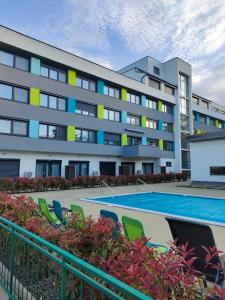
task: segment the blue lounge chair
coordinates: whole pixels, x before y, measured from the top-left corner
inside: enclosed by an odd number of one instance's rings
[[[119,221],[118,217],[116,213],[111,211],[101,209],[103,210],[100,211],[100,215],[101,215],[105,218],[110,218],[114,221],[115,225],[114,229],[112,233],[112,238],[116,238],[118,235],[119,225]]]

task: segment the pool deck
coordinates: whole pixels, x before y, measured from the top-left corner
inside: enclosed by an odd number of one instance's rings
[[[172,183],[167,183],[153,184],[146,186],[142,185],[136,186],[129,186],[113,187],[111,191],[109,188],[101,188],[101,195],[99,188],[80,189],[34,193],[28,194],[33,196],[36,201],[38,197],[45,197],[50,204],[52,200],[61,200],[62,205],[69,208],[71,203],[76,203],[82,205],[86,215],[91,215],[95,218],[99,216],[99,212],[102,207],[116,212],[121,220],[121,216],[125,215],[140,219],[144,226],[146,236],[152,237],[152,241],[160,243],[166,243],[172,239],[172,237],[167,223],[163,215],[146,212],[142,212],[137,210],[132,210],[113,206],[94,203],[83,201],[78,199],[87,198],[100,197],[115,194],[123,194],[147,192],[152,189],[157,192],[163,192],[192,195],[199,195],[211,197],[225,198],[225,190],[207,189],[188,187],[186,183],[181,182],[181,183],[174,182]],[[213,231],[215,239],[218,249],[225,251],[225,226],[218,226],[210,225]],[[225,215],[224,217],[224,223],[225,221]]]

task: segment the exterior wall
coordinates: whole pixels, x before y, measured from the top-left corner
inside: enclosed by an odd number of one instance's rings
[[[190,142],[191,148],[191,180],[195,182],[195,181],[202,182],[225,182],[225,176],[220,176],[210,175],[210,169],[209,171],[210,166],[225,166],[225,157],[224,153],[225,147],[225,140],[212,140],[214,141],[194,142]]]
[[[154,161],[156,174],[160,172],[160,167],[165,166],[167,161],[172,162],[172,167],[167,167],[167,172],[178,172],[182,171],[181,153],[180,106],[179,72],[189,75],[190,81],[189,92],[192,96],[192,72],[189,64],[178,58],[162,63],[150,57],[145,57],[134,63],[116,72],[74,55],[1,26],[0,27],[0,46],[7,48],[16,54],[27,56],[30,60],[31,70],[27,72],[0,64],[0,83],[4,83],[27,88],[30,93],[29,103],[25,104],[0,98],[0,116],[18,119],[27,120],[29,124],[29,132],[27,137],[0,135],[0,150],[4,153],[19,151],[17,156],[21,154],[23,167],[21,172],[33,164],[34,158],[38,155],[45,157],[62,157],[65,166],[69,156],[77,157],[84,156],[83,160],[90,160],[93,171],[98,171],[98,164],[102,157],[119,161],[136,161],[136,171],[142,170],[142,161]],[[67,141],[61,141],[38,138],[39,122],[60,125],[67,127]],[[39,95],[41,92],[67,98],[68,108],[66,112],[53,109],[40,107]],[[66,83],[40,76],[40,68],[42,62],[50,66],[60,68],[68,74]],[[98,133],[96,144],[74,143],[76,127],[94,130]],[[96,117],[92,117],[81,115],[75,113],[75,101],[79,101],[94,105],[102,109]],[[76,74],[89,78],[96,82],[97,88],[96,93],[76,86]],[[104,132],[111,132],[121,135],[121,146],[104,146]],[[134,71],[135,66],[159,79],[161,86],[160,90],[150,87],[143,73]],[[103,120],[103,107],[121,112],[121,122]],[[121,97],[118,99],[104,95],[104,84],[118,88],[121,92]],[[138,105],[126,101],[127,91],[139,95],[143,101]],[[127,114],[137,115],[141,118],[140,126],[126,124]],[[145,97],[159,101],[157,110],[145,108]],[[190,133],[193,129],[192,115],[193,109],[202,112],[198,105],[193,105],[189,98]],[[127,146],[127,135],[141,138],[141,145]],[[173,114],[162,113],[162,101],[173,106]],[[157,121],[157,130],[146,128],[146,117]],[[170,95],[165,93],[164,88],[166,83],[173,84],[176,94]],[[173,133],[162,130],[162,122],[173,123]],[[147,138],[156,139],[160,142],[158,147],[146,146]],[[173,142],[173,151],[164,151],[163,140]],[[220,114],[211,110],[209,115],[219,119]],[[217,127],[206,125],[200,128],[212,130]],[[154,74],[154,65],[160,69],[160,75]],[[221,118],[224,122],[225,130],[225,114]]]
[[[89,175],[100,174],[99,167],[99,161],[110,162],[116,162],[116,175],[119,175],[119,167],[121,164],[121,162],[135,162],[135,173],[142,173],[142,163],[154,163],[154,174],[160,173],[159,162],[157,159],[134,159],[126,158],[128,159],[107,155],[108,156],[85,155],[79,154],[81,155],[73,154],[61,154],[43,153],[31,152],[9,151],[0,151],[0,158],[7,159],[20,159],[20,176],[23,177],[29,172],[33,175],[31,176],[34,177],[36,172],[36,160],[62,160],[61,171],[61,176],[65,176],[65,166],[69,164],[69,161],[89,161]],[[174,172],[174,168],[169,168],[166,172]],[[168,159],[167,161],[173,161],[175,160]]]

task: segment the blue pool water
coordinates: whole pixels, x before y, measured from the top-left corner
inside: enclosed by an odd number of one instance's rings
[[[213,224],[218,223],[225,226],[225,199],[211,198],[198,196],[194,196],[163,193],[154,192],[150,193],[130,194],[124,195],[120,195],[112,197],[92,198],[86,199],[84,200],[90,201],[123,207],[145,211],[158,213],[166,215],[170,215],[200,220],[209,223]]]

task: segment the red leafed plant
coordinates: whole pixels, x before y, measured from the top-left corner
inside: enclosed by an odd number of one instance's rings
[[[79,215],[71,215],[68,222],[68,225],[64,228],[57,229],[51,226],[45,219],[36,214],[37,206],[25,196],[10,196],[0,192],[0,214],[5,217],[32,232],[92,264],[115,277],[157,300],[192,300],[196,299],[196,290],[200,287],[198,278],[202,275],[194,270],[193,264],[197,258],[194,255],[194,249],[189,249],[188,244],[177,246],[176,243],[169,243],[170,250],[164,254],[158,255],[154,249],[146,246],[148,238],[141,238],[131,242],[126,239],[119,228],[118,238],[113,238],[114,222],[110,219],[106,219],[99,217],[96,221],[90,216],[81,221]],[[210,299],[225,299],[225,291],[216,285],[213,287],[204,289],[203,294],[199,299],[203,300]],[[214,248],[205,249],[206,253],[205,262],[205,269],[210,268],[219,268],[213,262],[213,258],[222,252]],[[68,278],[68,295],[72,295],[74,291],[76,284],[73,280]],[[52,177],[51,186],[54,186],[56,181]],[[62,180],[62,184],[66,183]]]

